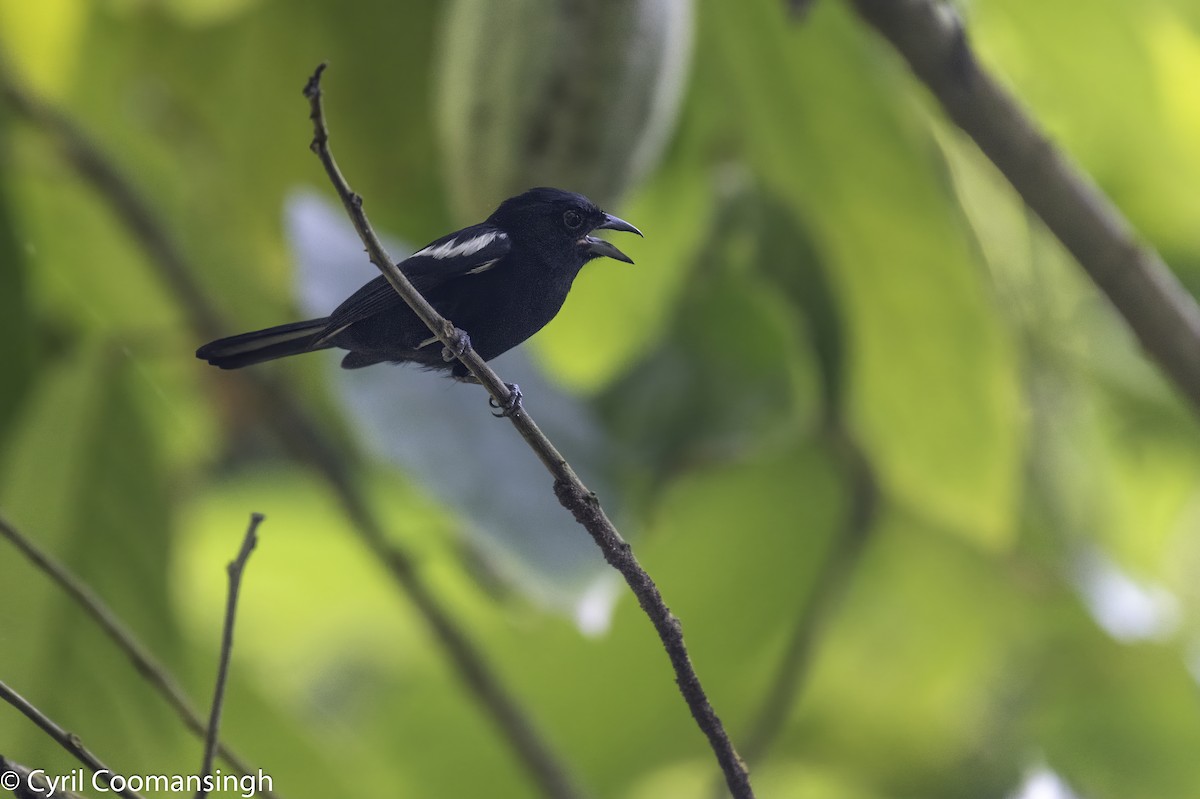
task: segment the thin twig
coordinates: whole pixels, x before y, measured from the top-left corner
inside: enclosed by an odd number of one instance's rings
[[[0,534],[14,545],[36,568],[44,573],[71,599],[89,615],[113,643],[130,658],[137,672],[153,686],[182,720],[188,729],[201,738],[206,737],[206,728],[199,714],[169,671],[153,657],[132,631],[127,628],[110,608],[79,578],[42,550],[0,515]],[[232,768],[242,775],[254,774],[244,760],[225,744],[219,742],[217,751]],[[263,791],[264,798],[275,799],[271,792]]]
[[[204,799],[209,792],[207,778],[211,775],[218,736],[233,642],[233,631],[242,576],[247,562],[257,543],[257,528],[265,518],[262,513],[252,513],[248,528],[237,556],[227,565],[228,591],[216,684],[210,714],[201,768],[199,772],[200,786],[194,799]]]
[[[559,501],[591,535],[608,562],[622,574],[655,627],[671,661],[680,690],[697,723],[707,737],[733,795],[739,799],[753,796],[748,773],[709,701],[688,655],[679,621],[668,609],[657,587],[603,511],[595,494],[590,492],[524,409],[508,417],[554,478],[554,492]],[[322,163],[369,254],[370,259],[412,309],[449,351],[456,351],[462,345],[458,331],[422,297],[388,255],[370,225],[363,210],[361,197],[352,191],[335,162],[328,145],[329,136],[323,110],[320,79],[326,65],[320,64],[303,89],[310,106],[314,133],[311,147]],[[483,386],[501,407],[508,407],[511,397],[507,386],[468,345],[457,358]]]
[[[1139,242],[1132,227],[1107,196],[1058,149],[1019,104],[976,60],[959,17],[950,4],[936,0],[851,0],[858,13],[890,42],[942,105],[949,117],[976,142],[1025,201],[1064,245],[1122,315],[1146,351],[1196,410],[1200,412],[1200,306],[1153,249]]]
[[[259,372],[243,371],[223,376],[243,385],[260,405],[271,410],[262,416],[293,456],[309,464],[326,481],[351,522],[354,532],[382,563],[394,582],[418,609],[471,694],[493,722],[544,796],[550,799],[576,799],[583,795],[570,773],[499,678],[493,666],[424,581],[408,552],[389,540],[383,524],[354,479],[353,459],[345,447],[337,448],[295,398],[301,394],[277,376],[275,380]],[[110,206],[180,302],[194,334],[200,339],[215,338],[228,330],[193,277],[196,272],[155,211],[106,153],[70,118],[22,88],[0,59],[0,95],[27,120],[59,142],[65,158]]]
[[[45,732],[63,748],[87,767],[107,786],[112,789],[112,777],[118,776],[83,745],[82,741],[74,734],[66,731],[37,708],[2,681],[0,681],[0,699],[14,707]],[[126,787],[121,790],[112,791],[128,799],[141,799],[140,795]]]

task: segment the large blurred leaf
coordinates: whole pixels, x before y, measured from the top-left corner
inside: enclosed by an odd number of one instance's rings
[[[804,322],[798,309],[782,301],[776,282],[763,273],[782,247],[795,256],[799,247],[794,226],[779,225],[760,195],[747,189],[724,198],[714,220],[715,228],[703,239],[687,282],[669,318],[665,334],[654,349],[600,396],[600,407],[610,431],[622,449],[626,484],[641,478],[653,486],[681,470],[714,460],[754,457],[764,449],[779,449],[793,443],[815,415],[818,375]]]
[[[886,486],[900,497],[983,544],[998,547],[1011,538],[1019,434],[1012,357],[982,285],[967,235],[938,174],[929,141],[915,129],[919,118],[895,100],[900,85],[870,67],[868,43],[840,4],[822,4],[800,31],[789,29],[781,4],[758,1],[736,7],[710,2],[701,18],[701,50],[714,56],[701,64],[697,82],[712,92],[710,114],[719,114],[767,183],[806,215],[830,264],[843,302],[850,344],[851,418],[873,456]]]
[[[44,379],[32,399],[0,472],[0,508],[19,527],[91,585],[148,646],[168,662],[177,662],[178,640],[166,603],[169,516],[156,451],[131,388],[127,359],[109,348],[86,348]],[[178,721],[87,617],[22,559],[7,551],[0,561],[5,644],[0,650],[0,670],[14,687],[125,769],[180,766],[179,755],[196,750]],[[24,742],[23,757],[48,758],[56,746],[14,714],[0,716],[7,740]]]
[[[1005,721],[1004,692],[1007,671],[1016,655],[1030,608],[1019,584],[978,551],[904,517],[889,513],[881,522],[857,569],[843,609],[822,646],[801,707],[777,749],[778,754],[815,758],[859,775],[863,782],[904,795],[995,795],[1015,778],[1025,754]]]
[[[1193,796],[1200,781],[1200,763],[1194,755],[1200,748],[1200,717],[1195,706],[1196,685],[1176,647],[1155,645],[1127,646],[1106,637],[1072,603],[1045,609],[1052,612],[1042,628],[1046,637],[1039,652],[1026,664],[1031,678],[1028,715],[1024,721],[1029,737],[1041,746],[1049,763],[1080,790],[1081,795],[1102,799],[1185,799]]]

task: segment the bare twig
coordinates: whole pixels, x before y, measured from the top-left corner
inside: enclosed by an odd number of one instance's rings
[[[654,625],[675,670],[677,684],[700,729],[706,734],[734,797],[753,797],[748,773],[706,695],[689,658],[679,622],[666,605],[654,582],[636,559],[630,547],[604,513],[595,494],[589,491],[565,460],[524,410],[508,417],[554,478],[554,494],[593,538],[609,564],[621,573]],[[320,79],[326,65],[319,65],[303,90],[310,104],[314,132],[311,147],[322,163],[369,254],[370,259],[410,307],[449,350],[457,353],[462,341],[456,328],[425,300],[387,254],[363,211],[361,197],[352,191],[333,158],[328,145],[329,135],[323,111]],[[457,357],[501,407],[508,407],[511,399],[508,387],[468,345]]]
[[[0,516],[0,535],[8,540],[37,568],[45,574],[94,620],[100,628],[132,662],[136,670],[155,688],[181,719],[189,730],[202,738],[206,736],[206,728],[198,712],[193,706],[183,690],[167,669],[154,658],[134,634],[87,585]],[[218,752],[227,763],[240,774],[247,775],[253,773],[244,760],[223,743],[218,742]],[[271,799],[273,795],[268,791],[263,791],[264,796]]]
[[[128,799],[141,799],[139,794],[125,787],[120,790],[112,789],[112,777],[118,776],[83,745],[82,741],[74,734],[66,731],[6,684],[0,680],[0,699],[14,707],[50,736],[64,749],[91,770],[97,778],[116,793]]]
[[[1052,144],[1022,107],[976,60],[959,17],[950,4],[936,0],[852,0],[853,7],[904,56],[915,75],[927,85],[951,119],[977,143],[1030,207],[1066,247],[1121,314],[1144,348],[1193,406],[1200,411],[1200,307],[1154,250],[1139,242],[1133,229],[1110,200]]]
[[[227,374],[225,378],[239,381],[262,406],[271,410],[262,417],[294,456],[308,463],[329,485],[363,543],[378,557],[395,583],[414,604],[470,692],[501,733],[544,796],[554,799],[575,799],[582,795],[566,768],[501,681],[482,652],[423,580],[408,552],[388,540],[384,525],[353,478],[353,466],[345,451],[333,445],[295,398],[298,394],[278,379],[272,380],[260,373],[246,371]],[[0,94],[18,113],[59,143],[65,158],[111,207],[180,302],[198,339],[215,338],[228,330],[193,277],[195,269],[171,237],[157,213],[107,155],[70,118],[22,88],[0,58]]]
[[[233,631],[242,576],[247,562],[257,543],[257,528],[265,518],[261,513],[252,513],[248,528],[237,556],[227,565],[228,591],[217,677],[210,714],[201,768],[199,772],[200,786],[194,799],[203,799],[208,795],[207,779],[212,772],[213,763],[219,730],[233,642]]]

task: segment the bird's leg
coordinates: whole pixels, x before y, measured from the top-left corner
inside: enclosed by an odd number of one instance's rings
[[[503,402],[499,402],[493,397],[489,396],[488,401],[489,406],[500,411],[492,415],[498,418],[510,417],[522,411],[522,404],[523,394],[518,384],[505,382],[505,386],[509,392],[508,398]],[[454,379],[460,382],[480,385],[480,381],[473,375],[468,374],[461,376],[455,376]]]
[[[493,416],[498,418],[505,417],[510,417],[520,412],[522,408],[522,401],[523,395],[518,384],[512,383],[505,383],[506,388],[509,390],[509,398],[503,403],[497,402],[494,397],[489,397],[489,406],[499,410],[499,412],[493,412]]]
[[[459,328],[455,327],[450,346],[444,346],[442,350],[442,357],[445,362],[450,362],[459,357],[471,347],[471,342],[469,334],[465,331]]]

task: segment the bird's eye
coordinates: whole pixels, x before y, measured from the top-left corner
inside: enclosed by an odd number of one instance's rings
[[[563,222],[567,228],[573,230],[578,229],[582,223],[582,216],[577,212],[573,210],[568,210],[564,213]]]

